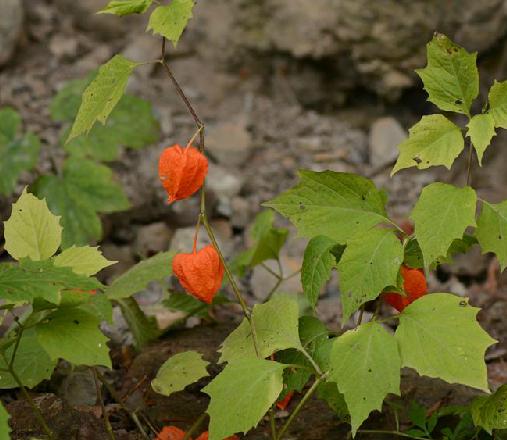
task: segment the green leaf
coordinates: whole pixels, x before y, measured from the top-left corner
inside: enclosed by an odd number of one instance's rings
[[[101,161],[109,161],[117,159],[122,146],[139,149],[157,141],[159,137],[159,124],[155,117],[150,103],[134,96],[124,94],[104,125],[96,125],[86,134],[81,135],[66,143],[64,147],[71,155],[82,157],[89,157]]]
[[[346,419],[349,415],[346,403],[343,395],[339,391],[336,383],[332,382],[323,382],[318,386],[316,394],[319,399],[326,401],[329,406],[337,415],[339,419]]]
[[[172,310],[184,312],[188,316],[196,316],[204,318],[209,316],[210,305],[206,304],[187,293],[170,291],[170,297],[162,302],[168,308]],[[213,299],[212,305],[227,304],[231,302],[223,293],[218,293]]]
[[[161,35],[171,41],[176,46],[188,22],[192,16],[192,12],[194,5],[194,0],[172,0],[169,5],[159,6],[153,11],[150,17],[147,30],[152,30],[153,33]]]
[[[38,324],[35,328],[39,342],[48,354],[52,360],[64,359],[73,364],[91,366],[100,365],[111,368],[107,339],[98,328],[100,323],[94,315],[78,308],[62,308],[48,315],[44,321]]]
[[[14,359],[13,368],[24,387],[33,388],[42,381],[50,378],[56,365],[57,361],[51,359],[39,342],[35,330],[31,328],[24,331],[22,336]],[[18,384],[8,372],[0,372],[0,389],[19,388]],[[11,360],[14,349],[14,344],[9,346],[5,352],[8,361]],[[6,369],[8,367],[2,357],[0,357],[0,368]]]
[[[153,0],[111,0],[106,7],[96,13],[100,14],[104,13],[117,15],[119,16],[123,16],[131,14],[140,14],[145,12],[151,5]]]
[[[476,319],[476,315],[479,309],[469,306],[467,300],[447,293],[433,293],[420,298],[404,309],[400,316],[400,322],[395,335],[399,345],[403,366],[413,368],[421,374],[426,376],[439,378],[451,383],[458,383],[488,391],[486,366],[484,360],[484,355],[486,348],[496,342],[481,328]]]
[[[101,292],[83,291],[75,291],[63,291],[61,295],[61,299],[59,307],[80,307],[80,309],[87,311],[97,317],[101,321],[105,321],[112,324],[112,304],[105,294]]]
[[[157,323],[154,317],[147,317],[141,309],[134,298],[122,298],[115,300],[120,306],[123,315],[128,324],[129,328],[133,335],[135,347],[139,350],[158,337],[160,333]]]
[[[443,34],[436,34],[432,40],[427,46],[427,66],[423,69],[415,70],[420,77],[429,96],[428,99],[442,110],[468,114],[472,103],[479,93],[479,75],[476,65],[477,53],[469,53],[461,47],[455,44]]]
[[[467,252],[474,245],[478,243],[476,238],[468,234],[464,234],[462,238],[453,240],[447,252],[446,256],[439,257],[435,262],[439,264],[446,263],[452,263],[454,256],[458,254],[463,254]]]
[[[64,229],[62,241],[62,247],[67,248],[74,244],[79,245],[86,244],[90,241],[100,239],[102,232],[101,222],[98,213],[107,213],[124,210],[129,207],[129,203],[120,185],[114,181],[110,168],[88,160],[76,158],[68,158],[64,164],[62,176],[49,175],[41,177],[37,182],[35,187],[36,193],[46,198],[50,209],[61,216]]]
[[[424,262],[422,252],[418,243],[415,238],[410,238],[405,242],[404,251],[404,264],[411,268],[424,268]]]
[[[84,78],[68,81],[58,92],[52,100],[50,104],[50,111],[52,119],[59,122],[73,122],[79,110],[83,92],[97,74],[96,70],[91,72]]]
[[[130,75],[138,64],[125,58],[121,55],[116,55],[109,61],[100,67],[97,75],[84,92],[80,107],[69,136],[67,142],[76,137],[82,134],[86,134],[90,131],[94,124],[98,121],[104,124],[110,114],[124,93]]]
[[[436,114],[422,117],[420,121],[413,126],[409,131],[409,137],[398,146],[400,153],[397,161],[391,173],[391,176],[400,170],[411,167],[416,167],[419,169],[426,169],[432,166],[444,165],[446,168],[450,169],[454,161],[464,148],[464,140],[460,128],[442,115]]]
[[[349,242],[337,267],[340,277],[341,296],[343,308],[343,323],[365,302],[375,299],[385,287],[396,284],[398,273],[403,260],[403,246],[391,230],[374,228],[364,234]]]
[[[338,389],[344,396],[351,419],[352,432],[354,436],[359,427],[372,411],[381,409],[383,400],[389,393],[400,394],[400,377],[401,361],[396,342],[393,336],[384,329],[381,324],[374,322],[369,322],[345,333],[334,341],[331,356],[331,368],[329,381],[337,383]]]
[[[211,399],[207,412],[210,416],[209,433],[209,440],[221,440],[238,432],[246,432],[257,425],[276,400],[283,388],[283,375],[284,365],[279,363],[262,359],[249,358],[241,360],[228,364],[220,374],[206,387],[202,391],[209,395]]]
[[[285,295],[277,295],[265,304],[258,304],[254,306],[252,314],[252,324],[255,328],[260,358],[266,358],[276,351],[291,348],[301,349],[301,343],[299,338],[298,321],[299,311],[296,299]],[[246,358],[257,358],[253,342],[250,324],[245,318],[242,322],[224,341],[220,350],[221,355],[220,362],[231,362]]]
[[[175,253],[171,251],[160,253],[139,263],[123,274],[114,280],[112,284],[107,288],[106,293],[110,299],[118,299],[130,297],[133,294],[144,290],[150,282],[157,282],[161,283],[171,275],[172,271],[172,259]]]
[[[34,195],[27,193],[25,188],[16,203],[12,204],[12,213],[10,217],[4,224],[5,248],[13,258],[18,260],[22,258],[28,257],[33,260],[43,260],[52,256],[56,251],[60,245],[61,241],[62,227],[60,225],[60,217],[53,214],[48,208],[46,201],[38,199]]]
[[[507,263],[507,200],[497,204],[493,204],[483,201],[481,213],[478,219],[475,234],[483,252],[492,252],[496,254],[500,263],[502,270],[506,267]]]
[[[18,137],[18,130],[21,124],[21,119],[18,113],[9,107],[0,109],[0,156],[2,159],[0,162],[0,194],[7,196],[11,194],[14,190],[17,182],[22,172],[30,170],[37,164],[40,148],[40,142],[37,136],[30,133]]]
[[[507,128],[507,81],[499,82],[495,80],[489,92],[488,98],[489,102],[489,109],[488,113],[492,115],[495,123],[495,127],[503,128]]]
[[[316,236],[310,240],[305,250],[301,273],[301,280],[305,296],[312,307],[316,306],[322,286],[330,279],[332,268],[336,265],[336,260],[331,251],[336,245],[335,241],[325,236]]]
[[[104,268],[116,263],[116,261],[110,261],[105,258],[97,247],[84,246],[80,247],[72,246],[54,257],[53,258],[55,266],[64,267],[69,267],[76,273],[90,276],[95,274]]]
[[[102,287],[101,283],[95,279],[74,273],[70,268],[62,267],[57,267],[50,261],[34,262],[28,259],[22,259],[19,265],[9,264],[0,265],[0,298],[6,301],[15,303],[22,302],[31,302],[35,298],[42,298],[53,303],[58,303],[60,299],[60,292],[63,290],[79,289],[84,290],[92,290]]]
[[[489,146],[492,139],[496,134],[495,129],[495,122],[492,114],[478,114],[473,116],[470,120],[467,126],[468,130],[466,135],[470,137],[473,147],[475,148],[479,163],[482,167],[482,161],[483,155],[487,147]]]
[[[183,390],[187,386],[208,375],[206,368],[210,363],[203,360],[201,354],[195,351],[186,351],[188,352],[179,353],[171,357],[161,366],[151,384],[154,391],[165,396],[168,396],[175,392]]]
[[[0,404],[0,440],[10,440],[10,437],[11,429],[9,425],[9,421],[10,417],[9,413],[7,412],[3,404]]]
[[[383,196],[371,181],[358,175],[328,171],[320,172],[300,170],[301,181],[298,185],[263,205],[271,207],[292,221],[298,229],[300,235],[310,238],[320,235],[325,235],[341,244],[346,243],[353,235],[364,233],[372,227],[380,223],[388,221],[385,211]]]
[[[465,230],[468,226],[475,226],[476,192],[470,187],[459,188],[452,185],[437,182],[429,185],[423,189],[419,199],[414,208],[411,217],[415,224],[415,235],[423,254],[425,263],[427,267],[440,256],[445,256],[453,240],[462,237]]]
[[[493,394],[489,396],[481,396],[476,398],[471,405],[471,411],[474,424],[481,427],[491,435],[494,429],[507,429],[507,385],[503,385]]]

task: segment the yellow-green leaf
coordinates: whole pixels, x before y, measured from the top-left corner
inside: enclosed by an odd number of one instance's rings
[[[10,440],[10,435],[11,429],[9,425],[10,414],[9,416],[9,414],[4,407],[3,404],[0,404],[0,440]]]
[[[477,221],[477,226],[475,234],[483,252],[492,252],[496,254],[502,268],[502,271],[507,265],[507,200],[497,204],[493,204],[483,201],[481,213]]]
[[[493,394],[489,396],[479,396],[471,403],[471,411],[473,419],[475,425],[481,427],[491,434],[494,429],[502,430],[507,428],[507,385],[504,384]]]
[[[168,359],[160,368],[156,376],[151,383],[155,392],[163,395],[168,396],[175,392],[183,390],[187,386],[208,375],[206,368],[209,362],[203,360],[201,354],[195,351],[186,351],[188,352],[179,353]]]
[[[111,0],[106,7],[96,13],[101,14],[106,13],[121,16],[132,14],[140,14],[145,12],[149,7],[152,4],[153,0]]]
[[[487,372],[484,356],[486,349],[496,341],[487,334],[480,326],[476,319],[478,308],[472,307],[468,304],[468,300],[448,293],[431,293],[415,301],[404,310],[399,316],[400,322],[395,335],[399,345],[403,366],[413,368],[422,375],[441,379],[451,383],[457,383],[488,391]]]
[[[391,175],[404,168],[415,167],[419,169],[426,169],[432,166],[445,165],[449,170],[456,158],[464,148],[464,140],[460,128],[442,115],[436,114],[421,117],[423,118],[409,130],[409,137],[398,146],[400,153],[397,161],[391,173]]]
[[[495,122],[493,116],[488,113],[484,114],[478,114],[473,116],[470,120],[467,126],[468,130],[467,134],[470,138],[473,146],[475,148],[478,159],[480,165],[482,165],[482,161],[483,155],[487,147],[489,146],[492,139],[496,134],[495,129]]]
[[[68,248],[53,258],[55,266],[65,267],[69,267],[76,273],[90,276],[95,274],[104,268],[116,263],[116,261],[110,261],[105,258],[97,247],[85,246],[75,247],[77,246],[73,246]]]
[[[150,17],[147,30],[153,30],[153,33],[161,35],[173,42],[174,46],[177,44],[188,22],[192,16],[192,12],[194,5],[194,0],[171,0],[170,4],[162,6],[158,6],[152,13]]]
[[[503,81],[499,82],[495,80],[489,92],[488,98],[489,102],[489,113],[493,116],[495,123],[495,127],[503,128],[507,128],[507,81]]]
[[[60,225],[60,217],[53,214],[48,208],[45,200],[40,200],[33,195],[27,192],[25,187],[19,199],[12,206],[12,213],[10,217],[4,224],[5,248],[13,258],[18,260],[22,258],[27,257],[35,261],[44,260],[52,256],[57,250],[61,242],[62,228]]]
[[[116,55],[109,61],[100,67],[97,75],[85,90],[80,107],[69,136],[67,142],[76,137],[82,134],[87,134],[98,120],[105,125],[107,118],[123,95],[130,75],[138,63],[132,61],[127,59],[121,55]]]

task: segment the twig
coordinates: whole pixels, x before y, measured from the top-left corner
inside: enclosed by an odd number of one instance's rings
[[[469,143],[469,149],[467,163],[467,176],[466,185],[469,186],[471,181],[471,172],[473,156],[473,146],[471,140]]]
[[[406,434],[402,432],[396,431],[371,430],[363,429],[365,430],[358,430],[357,433],[372,434],[394,435],[395,435],[399,437],[410,438],[414,440],[428,440],[427,438],[419,437],[415,437],[412,435]]]
[[[135,413],[128,408],[122,401],[120,397],[119,397],[114,389],[100,372],[96,371],[97,377],[104,385],[107,389],[109,393],[112,397],[130,417],[134,422],[141,433],[145,439],[149,440],[149,437],[144,430],[138,418]]]
[[[274,406],[272,406],[269,413],[271,430],[272,440],[277,440],[277,433],[275,417],[275,411]]]
[[[102,394],[101,385],[99,382],[97,375],[97,371],[95,367],[92,367],[91,369],[93,373],[95,385],[96,389],[97,399],[100,404],[105,427],[108,434],[111,440],[115,440],[114,433],[108,417],[104,403]]]
[[[261,266],[268,272],[272,275],[279,280],[282,279],[282,278],[281,274],[276,273],[275,271],[270,268],[267,264],[263,263],[261,263]]]

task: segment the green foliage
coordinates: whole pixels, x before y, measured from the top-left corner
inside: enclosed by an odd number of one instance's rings
[[[243,275],[245,268],[252,268],[257,265],[262,263],[267,260],[277,260],[281,249],[287,240],[288,230],[284,228],[277,228],[273,227],[274,217],[274,212],[271,210],[266,210],[258,214],[252,226],[252,229],[250,234],[253,242],[253,246],[242,253],[238,256],[233,264],[238,271]]]
[[[172,271],[172,259],[175,252],[170,251],[160,253],[137,264],[129,270],[114,280],[112,284],[107,288],[106,293],[108,298],[116,300],[129,297],[133,294],[142,291],[147,287],[149,283],[155,281],[161,283],[171,275]]]
[[[341,420],[345,419],[349,417],[347,406],[343,395],[339,391],[336,383],[332,382],[323,382],[318,385],[317,391],[317,397],[325,401]]]
[[[464,140],[460,128],[442,115],[436,114],[421,117],[423,118],[409,130],[409,137],[398,146],[400,154],[396,163],[391,173],[391,175],[402,169],[415,166],[419,169],[426,169],[432,166],[443,165],[450,169],[454,161],[464,148]]]
[[[296,186],[263,205],[271,207],[292,221],[298,229],[300,235],[310,238],[320,235],[325,235],[341,244],[345,243],[355,235],[364,233],[377,224],[389,221],[386,216],[383,195],[370,180],[354,174],[334,172],[330,171],[318,172],[300,170],[301,182]]]
[[[291,348],[299,349],[302,345],[299,338],[298,321],[299,309],[295,298],[284,295],[277,295],[265,304],[258,304],[254,306],[251,319],[252,324],[255,329],[260,358],[266,358],[276,351]],[[248,358],[257,358],[253,341],[251,325],[246,318],[242,322],[224,341],[220,350],[221,355],[220,362],[231,362]]]
[[[400,322],[395,335],[399,345],[403,366],[413,368],[421,374],[442,379],[451,383],[457,383],[484,390],[488,390],[486,366],[484,362],[484,355],[486,348],[496,342],[479,325],[476,319],[476,315],[479,309],[469,306],[467,300],[447,293],[434,293],[421,298],[409,305],[400,315]]]
[[[427,66],[423,69],[416,70],[423,82],[431,102],[438,106],[441,110],[469,114],[471,105],[479,92],[479,76],[476,64],[477,53],[469,53],[464,49],[454,43],[443,34],[435,34],[434,38],[427,44]]]
[[[467,126],[468,129],[467,136],[469,136],[473,146],[475,148],[479,163],[479,165],[482,165],[483,154],[489,145],[492,139],[496,135],[495,128],[495,122],[491,114],[485,114],[478,114],[473,116],[470,120]]]
[[[474,424],[481,427],[491,434],[494,429],[507,429],[507,385],[504,384],[493,394],[489,396],[481,396],[476,398],[471,405],[471,410]]]
[[[18,180],[22,172],[32,169],[37,163],[39,155],[40,143],[38,138],[30,132],[19,136],[19,131],[21,124],[21,118],[17,112],[10,107],[0,108],[0,156],[2,159],[0,162],[0,195],[10,195],[13,191]]]
[[[4,264],[0,265],[0,298],[9,303],[20,303],[31,302],[36,298],[41,298],[55,304],[59,303],[62,290],[78,289],[83,290],[93,290],[101,287],[102,285],[98,280],[77,274],[67,267],[57,267],[49,260],[39,262],[35,262],[28,259],[22,259],[19,265]]]
[[[425,266],[427,267],[439,257],[447,255],[448,250],[453,240],[462,237],[465,230],[468,226],[475,226],[476,196],[475,191],[469,187],[460,188],[447,184],[437,182],[429,185],[424,188],[415,206],[411,216],[415,224],[415,235],[423,254]]]
[[[130,75],[134,69],[139,64],[125,58],[121,55],[116,55],[109,61],[100,67],[97,75],[86,89],[83,94],[82,102],[68,138],[67,142],[82,134],[87,134],[98,120],[103,125],[112,111],[123,95]]]
[[[147,29],[168,39],[176,46],[188,22],[192,16],[192,12],[194,5],[194,0],[172,0],[170,4],[162,6],[158,6],[152,13],[150,17]]]
[[[108,213],[123,210],[129,208],[129,203],[119,184],[114,181],[112,172],[108,167],[85,159],[75,158],[68,158],[64,164],[62,176],[50,175],[43,176],[36,182],[35,191],[40,196],[45,197],[51,210],[62,216],[63,228],[62,247],[66,248],[74,244],[81,245],[86,244],[90,241],[100,239],[103,231],[98,213]]]
[[[336,265],[336,260],[331,250],[337,246],[335,241],[325,236],[316,236],[310,240],[305,250],[301,273],[301,280],[305,295],[312,307],[316,306],[322,286],[328,281],[331,275],[332,268]]]
[[[93,71],[84,78],[68,81],[57,93],[53,98],[50,104],[50,113],[53,120],[59,122],[72,122],[78,113],[82,98],[83,93],[86,88],[95,77],[98,71]]]
[[[53,215],[47,206],[46,201],[40,200],[31,194],[27,192],[25,188],[16,203],[12,204],[12,213],[10,217],[4,224],[4,228],[5,248],[11,256],[18,260],[26,257],[37,261],[46,259],[50,257],[56,252],[59,247],[61,242],[62,228],[60,225],[60,217]]]
[[[276,400],[283,388],[283,375],[284,365],[276,362],[254,358],[237,360],[227,365],[221,373],[207,386],[202,391],[210,396],[211,400],[206,413],[210,414],[209,435],[209,440],[221,440],[238,432],[246,432],[255,427]]]
[[[8,440],[10,439],[10,435],[9,435],[11,431],[9,424],[10,415],[9,414],[5,409],[3,405],[4,404],[0,404],[0,440]]]
[[[187,351],[189,352],[178,353],[167,360],[160,368],[156,376],[151,383],[152,387],[157,393],[168,396],[175,392],[183,390],[187,386],[208,375],[206,368],[210,363],[203,360],[200,353],[193,351]]]
[[[100,322],[98,318],[92,314],[79,308],[61,308],[51,313],[41,322],[35,328],[38,340],[41,345],[53,361],[62,358],[76,365],[86,365],[90,366],[101,365],[111,368],[111,361],[108,354],[107,339],[98,328]]]
[[[397,284],[398,273],[404,256],[403,247],[399,240],[391,230],[373,228],[349,242],[338,265],[342,293],[341,297],[343,308],[343,324],[347,321],[351,314],[357,310],[361,305],[368,301],[376,298],[385,287]]]
[[[145,12],[152,4],[153,0],[111,0],[106,7],[99,11],[98,10],[98,14],[102,14],[104,13],[117,15],[122,16],[133,14],[140,14]]]
[[[55,266],[62,267],[70,267],[75,274],[80,274],[90,276],[94,275],[104,268],[116,263],[115,261],[110,261],[105,258],[99,250],[98,247],[82,246],[79,247],[73,246],[66,249],[56,256],[53,259]]]
[[[491,204],[484,201],[482,204],[482,210],[477,222],[477,228],[475,234],[481,246],[483,252],[494,252],[498,258],[503,271],[507,264],[507,200],[497,204]]]
[[[164,305],[168,308],[172,310],[184,312],[187,316],[197,316],[203,318],[210,317],[210,305],[209,305],[186,293],[171,291],[169,298],[163,301]],[[213,299],[212,306],[231,303],[231,302],[223,293],[219,292]]]
[[[146,316],[134,298],[126,297],[114,300],[117,302],[121,309],[123,316],[127,322],[130,330],[133,334],[135,347],[139,350],[155,339],[161,334],[155,318]]]
[[[29,388],[33,388],[42,381],[50,378],[57,363],[56,359],[52,360],[39,342],[35,329],[31,328],[26,330],[21,337],[14,359],[13,367],[22,384]],[[0,372],[0,389],[16,388],[19,386],[10,373],[6,372]],[[4,352],[6,358],[10,361],[14,352],[15,344],[13,343]],[[0,357],[0,368],[7,369],[7,365],[2,357]]]
[[[494,118],[495,127],[503,128],[507,128],[507,81],[499,82],[495,80],[491,88],[490,89],[488,98],[489,102],[489,113]]]
[[[339,392],[343,393],[346,404],[351,417],[352,433],[355,434],[362,423],[368,416],[370,412],[376,409],[380,410],[384,399],[388,393],[400,394],[400,374],[401,362],[396,341],[381,325],[375,322],[370,322],[347,332],[335,340],[331,354],[331,369],[329,381],[337,383]]]

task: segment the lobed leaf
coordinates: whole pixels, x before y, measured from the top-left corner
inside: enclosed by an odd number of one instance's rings
[[[489,109],[488,113],[494,118],[495,127],[503,128],[507,128],[507,81],[503,81],[499,82],[495,80],[490,90],[488,95],[489,105]]]
[[[481,213],[478,219],[475,234],[483,252],[491,252],[495,253],[500,263],[502,270],[506,268],[507,262],[507,200],[497,204],[493,204],[483,201]]]
[[[409,137],[398,146],[400,153],[397,161],[391,173],[391,176],[400,170],[414,166],[420,169],[426,169],[432,166],[443,165],[450,169],[454,161],[464,148],[464,140],[460,128],[442,115],[436,114],[421,117],[423,118],[409,130]]]
[[[35,261],[44,260],[52,256],[60,246],[62,233],[62,228],[60,225],[60,217],[56,216],[49,210],[45,200],[40,200],[33,195],[27,192],[25,188],[19,198],[12,206],[12,214],[4,224],[5,248],[10,255],[17,260],[27,257]]]
[[[211,399],[207,411],[210,417],[209,430],[209,440],[221,440],[238,432],[246,432],[255,427],[277,399],[283,388],[283,375],[284,365],[276,362],[254,358],[238,360],[227,365],[221,373],[206,387],[202,391],[209,395]]]
[[[203,360],[201,354],[195,351],[189,351],[176,354],[163,363],[158,371],[156,377],[152,380],[151,384],[154,391],[165,396],[168,396],[175,392],[183,390],[187,386],[208,375],[206,368],[210,363]]]
[[[482,167],[482,160],[484,152],[490,144],[492,138],[496,135],[494,118],[490,114],[486,113],[487,114],[478,114],[473,116],[470,120],[467,126],[468,130],[467,134],[470,138],[477,155],[479,163]]]
[[[97,247],[83,246],[78,247],[74,246],[66,249],[59,254],[53,257],[54,265],[60,267],[70,267],[74,273],[91,276],[95,274],[104,268],[116,263],[116,261],[110,261],[105,258]]]
[[[427,47],[427,66],[423,69],[415,70],[420,77],[429,96],[428,100],[436,105],[442,110],[469,114],[471,105],[479,92],[479,74],[476,65],[477,53],[469,53],[464,49],[454,43],[446,36],[437,33]]]
[[[469,306],[467,300],[448,293],[433,293],[420,298],[405,308],[399,316],[400,322],[395,335],[401,355],[403,366],[413,368],[421,374],[427,376],[441,379],[451,383],[458,383],[487,391],[488,387],[486,366],[484,360],[484,353],[489,346],[496,342],[481,328],[476,319],[477,313],[479,309]]]
[[[401,361],[396,341],[393,336],[384,329],[381,324],[373,321],[346,332],[334,341],[331,353],[331,369],[328,381],[337,383],[339,391],[343,394],[351,419],[352,432],[354,436],[359,427],[368,416],[371,411],[381,409],[383,400],[389,393],[400,394],[400,377]]]
[[[489,396],[481,396],[476,398],[471,405],[471,411],[474,424],[481,427],[491,435],[494,429],[500,430],[507,429],[507,385],[504,384],[493,394]]]
[[[131,61],[120,55],[116,55],[109,61],[100,67],[97,75],[84,92],[81,104],[67,141],[68,142],[72,139],[82,134],[87,134],[98,120],[104,125],[108,117],[124,93],[129,77],[132,72],[138,63]]]
[[[343,245],[354,236],[365,232],[377,224],[388,221],[385,211],[385,202],[382,194],[371,181],[358,175],[328,171],[318,172],[304,170],[300,172],[301,181],[298,185],[263,205],[272,208],[291,220],[298,229],[300,235],[310,238],[320,235],[325,235]]]
[[[475,226],[476,192],[470,187],[459,188],[452,185],[437,182],[429,185],[424,188],[413,210],[411,217],[415,224],[415,236],[423,254],[425,266],[429,267],[437,258],[447,255],[447,251],[454,240],[462,237],[465,230],[468,226]]]
[[[172,42],[175,47],[177,44],[192,15],[192,11],[194,6],[194,0],[172,0],[170,4],[162,6],[158,6],[152,13],[150,17],[147,29],[166,38]]]
[[[112,14],[122,16],[133,14],[141,14],[145,12],[152,4],[153,0],[111,0],[106,7],[96,13],[101,14]]]

